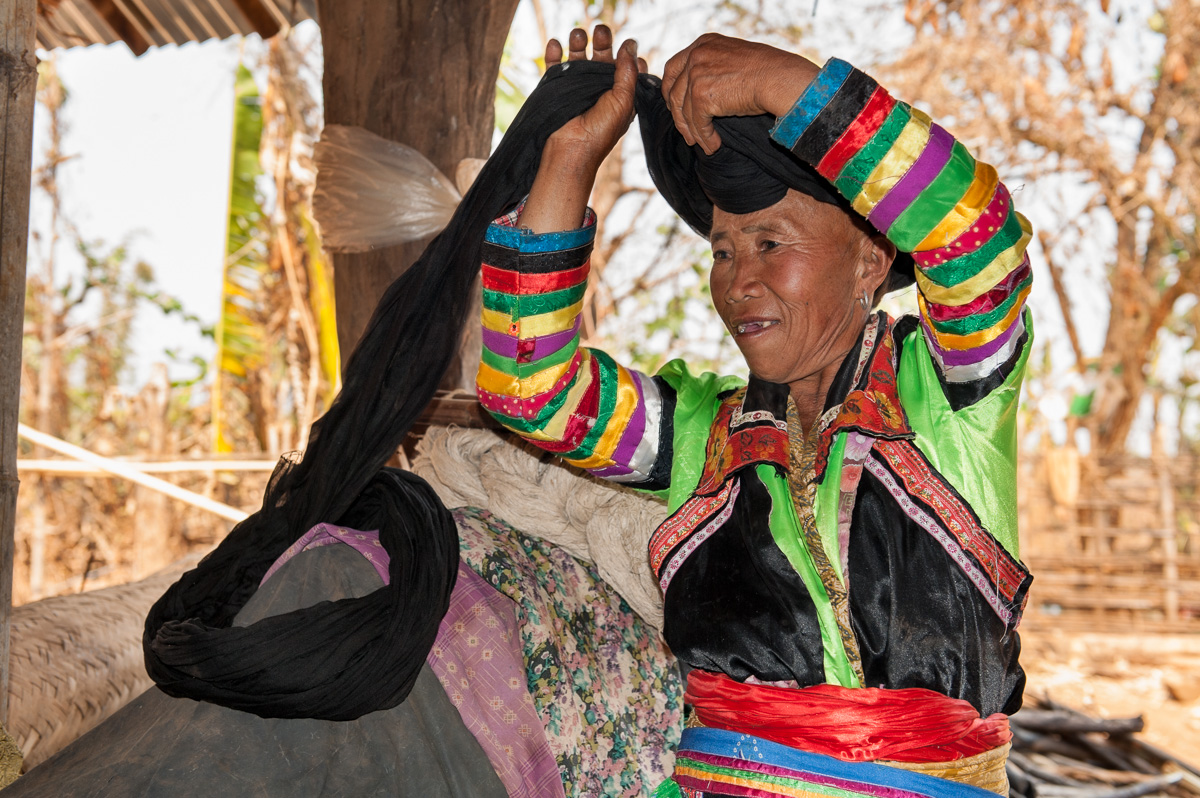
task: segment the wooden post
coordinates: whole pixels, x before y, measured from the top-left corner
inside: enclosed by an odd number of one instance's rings
[[[1166,457],[1161,455],[1156,461],[1158,473],[1160,496],[1160,536],[1163,553],[1163,566],[1164,616],[1167,623],[1177,623],[1180,617],[1179,594],[1178,536],[1175,503],[1174,486],[1170,471],[1169,462]]]
[[[358,125],[383,137],[416,148],[447,175],[454,176],[458,162],[465,157],[485,158],[489,154],[493,129],[495,88],[503,48],[518,0],[404,0],[318,0],[318,12],[324,57],[323,81],[326,124]],[[426,241],[376,251],[334,255],[338,338],[343,359],[358,341],[383,290],[421,254]],[[450,383],[460,382],[456,375],[469,372],[471,389],[478,349],[451,366]]]
[[[35,46],[36,0],[0,0],[0,177],[0,724],[7,721],[9,670],[9,643],[16,504],[18,484],[16,465],[18,411],[24,317],[24,301],[32,158],[32,128],[37,80]]]

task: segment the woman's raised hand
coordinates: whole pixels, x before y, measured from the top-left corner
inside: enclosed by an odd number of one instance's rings
[[[592,60],[616,64],[614,87],[604,94],[591,109],[570,121],[550,136],[543,150],[540,166],[518,223],[537,233],[576,229],[582,223],[588,199],[601,163],[626,131],[634,116],[634,95],[638,72],[646,69],[645,62],[637,58],[636,42],[627,39],[614,58],[612,33],[606,25],[597,25],[592,36]],[[575,28],[568,39],[568,62],[587,60],[588,37],[586,31]],[[563,55],[561,43],[551,39],[546,48],[547,67],[560,63]]]
[[[669,60],[663,73],[662,92],[679,130],[689,145],[698,144],[709,155],[721,146],[721,140],[713,125],[713,117],[771,114],[777,117],[785,115],[819,71],[817,66],[804,57],[761,44],[710,33],[703,35]]]
[[[626,39],[614,57],[612,32],[605,24],[595,26],[592,38],[592,61],[616,64],[616,70],[613,89],[603,95],[590,110],[569,122],[553,134],[547,146],[553,148],[550,154],[573,160],[579,167],[597,168],[628,128],[634,116],[634,95],[638,72],[646,70],[645,62],[637,58],[637,41]],[[576,27],[568,38],[568,62],[587,60],[588,35],[585,30]],[[545,56],[547,68],[562,62],[562,45],[554,38],[546,46]]]

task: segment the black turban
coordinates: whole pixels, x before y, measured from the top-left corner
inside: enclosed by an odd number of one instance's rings
[[[649,172],[657,188],[676,212],[699,234],[707,239],[711,230],[714,205],[731,214],[744,214],[762,210],[780,201],[790,187],[821,202],[841,207],[851,218],[860,218],[847,200],[814,168],[771,139],[770,131],[777,119],[769,115],[716,118],[713,123],[723,142],[714,154],[707,156],[699,146],[688,146],[674,124],[673,118],[661,95],[661,80],[654,76],[640,74],[637,95],[637,109]],[[898,253],[886,288],[891,291],[914,283],[914,263],[909,253]]]
[[[156,601],[145,622],[143,646],[149,676],[169,695],[205,700],[268,717],[308,717],[341,720],[397,705],[409,694],[446,611],[457,570],[457,530],[448,512],[427,484],[410,473],[383,468],[433,395],[456,350],[471,303],[484,235],[491,221],[516,205],[531,188],[548,135],[589,108],[612,86],[614,66],[595,62],[571,62],[548,69],[445,229],[410,268],[387,289],[344,370],[342,390],[326,414],[312,426],[307,450],[298,462],[282,461],[268,486],[261,509],[237,525],[219,546]],[[789,186],[836,204],[842,203],[820,177],[766,138],[767,118],[716,120],[725,144],[714,158],[703,158],[678,135],[662,98],[658,78],[639,76],[635,97],[651,175],[672,207],[695,229],[706,236],[713,217],[709,190],[723,208],[753,210],[776,203]],[[230,622],[257,588],[270,565],[307,530],[323,521],[380,530],[381,543],[390,556],[390,584],[365,597],[328,602],[233,629]]]

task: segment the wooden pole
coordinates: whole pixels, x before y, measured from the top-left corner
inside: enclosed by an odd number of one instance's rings
[[[119,459],[114,458],[114,462],[119,462],[143,473],[250,472],[272,472],[279,463],[274,460],[194,460],[150,461]],[[110,472],[88,464],[73,460],[28,458],[17,460],[17,471],[48,476],[109,477],[114,476]]]
[[[455,175],[458,162],[465,157],[486,158],[491,148],[496,80],[503,49],[518,0],[317,0],[324,58],[325,123],[361,126],[385,138],[403,143],[421,152],[446,175]],[[419,256],[427,242],[422,241],[365,253],[334,255],[334,274],[339,345],[343,360],[351,354],[385,288]],[[451,365],[443,386],[473,389],[480,344],[478,337],[465,343],[470,351]],[[467,339],[479,325],[469,323]]]
[[[18,434],[33,443],[77,460],[91,464],[104,471],[124,478],[138,485],[148,488],[235,522],[240,522],[249,516],[247,512],[216,501],[163,480],[144,473],[137,468],[125,463],[101,456],[57,438],[30,428],[23,424],[18,424]]]
[[[9,670],[9,641],[16,504],[18,485],[16,466],[18,411],[24,317],[24,302],[30,190],[31,186],[33,117],[37,79],[35,47],[36,0],[0,0],[0,189],[0,724],[7,721]]]

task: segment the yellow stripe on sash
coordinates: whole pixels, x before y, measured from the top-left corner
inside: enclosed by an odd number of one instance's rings
[[[764,777],[751,776],[745,777],[719,772],[698,769],[682,764],[676,766],[674,771],[676,775],[701,779],[711,783],[724,784],[752,789],[789,798],[828,798],[828,794],[817,785],[807,786],[799,785],[795,786],[769,781]]]

